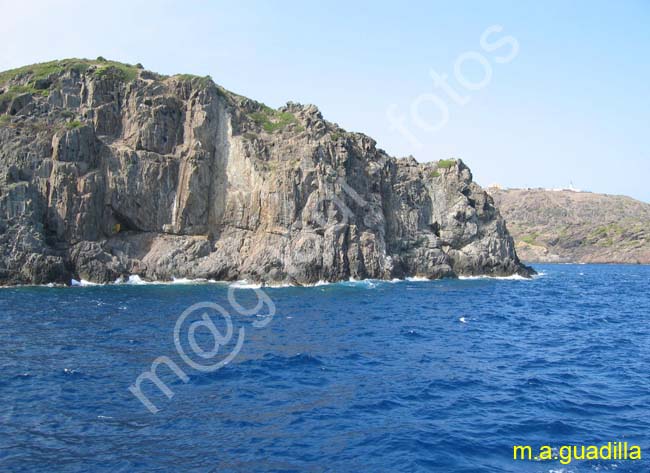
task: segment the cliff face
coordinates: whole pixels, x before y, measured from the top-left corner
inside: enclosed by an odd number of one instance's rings
[[[65,60],[22,68],[0,74],[0,273],[1,283],[69,282],[71,277],[100,282],[113,281],[124,275],[137,274],[149,280],[179,277],[302,283],[353,278],[440,277],[467,274],[530,274],[516,256],[514,243],[490,197],[472,181],[470,170],[460,161],[419,164],[412,158],[396,159],[377,149],[373,140],[361,134],[347,132],[323,119],[316,107],[291,104],[277,111],[216,86],[210,79],[187,76],[166,77],[122,64],[100,61]]]
[[[540,189],[515,189],[505,190],[489,188],[488,192],[492,195],[507,221],[508,226],[516,240],[518,253],[525,261],[536,262],[622,263],[633,263],[650,264],[650,205],[628,197],[569,191],[552,191]]]

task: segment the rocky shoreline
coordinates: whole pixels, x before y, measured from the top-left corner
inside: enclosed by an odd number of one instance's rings
[[[185,75],[161,76],[138,67],[97,59],[56,61],[0,73],[0,249],[0,284],[68,283],[73,279],[105,283],[133,274],[152,281],[180,278],[300,284],[353,279],[434,278],[474,275],[530,275],[534,272],[518,260],[514,242],[491,197],[473,182],[470,170],[460,159],[419,164],[414,158],[391,158],[366,135],[348,132],[324,119],[316,107],[290,103],[277,111],[217,86],[211,79]]]

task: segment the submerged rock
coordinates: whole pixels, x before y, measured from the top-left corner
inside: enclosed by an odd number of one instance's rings
[[[356,278],[451,277],[458,275],[530,275],[532,270],[519,262],[513,241],[491,197],[472,181],[471,171],[460,160],[425,163],[390,157],[366,135],[348,132],[325,120],[315,106],[290,103],[277,111],[222,89],[209,79],[182,75],[165,77],[120,63],[67,60],[32,66],[0,74],[0,120],[0,283],[69,282],[71,278],[100,282],[113,281],[124,275],[136,274],[145,279],[202,278],[300,284]]]

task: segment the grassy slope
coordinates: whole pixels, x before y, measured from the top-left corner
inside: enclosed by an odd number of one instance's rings
[[[507,221],[508,227],[518,244],[518,251],[523,259],[530,261],[556,260],[577,262],[638,263],[650,263],[650,205],[628,197],[569,191],[550,191],[539,189],[524,190],[520,189],[502,190],[488,189],[495,199],[497,205]]]

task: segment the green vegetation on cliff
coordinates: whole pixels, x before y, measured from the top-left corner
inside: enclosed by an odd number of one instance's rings
[[[82,126],[84,124],[83,123],[77,120],[72,120],[74,121],[67,122],[65,126],[67,128],[66,129],[70,130],[78,128]]]
[[[11,80],[18,80],[32,84],[33,87],[38,88],[39,81],[44,81],[54,75],[59,75],[66,72],[74,71],[80,74],[87,72],[89,68],[93,67],[97,68],[95,73],[101,76],[106,75],[113,71],[118,71],[118,73],[124,80],[129,81],[137,77],[139,67],[119,62],[106,60],[101,57],[95,60],[71,58],[73,59],[57,60],[25,66],[0,73],[0,86]]]
[[[447,169],[452,167],[456,165],[456,160],[452,159],[442,159],[444,160],[439,160],[437,163],[437,167],[443,169]]]
[[[265,105],[262,105],[261,110],[250,114],[252,120],[263,128],[266,132],[271,133],[283,129],[289,125],[298,123],[297,119],[292,113],[275,110]]]
[[[172,77],[178,80],[183,81],[188,81],[194,84],[198,84],[201,87],[207,87],[213,83],[212,77],[208,75],[204,76],[200,76],[191,74],[176,74],[172,76]]]
[[[101,78],[116,78],[125,82],[130,82],[136,79],[139,73],[139,67],[108,61],[107,64],[100,67],[94,73]]]
[[[57,77],[65,73],[73,71],[79,74],[87,73],[92,67],[96,76],[100,78],[113,78],[127,82],[134,80],[138,75],[139,67],[114,61],[109,61],[100,57],[96,60],[80,59],[71,59],[57,60],[25,66],[0,73],[0,106],[5,105],[20,95],[25,94],[48,96],[51,89],[55,85]]]

